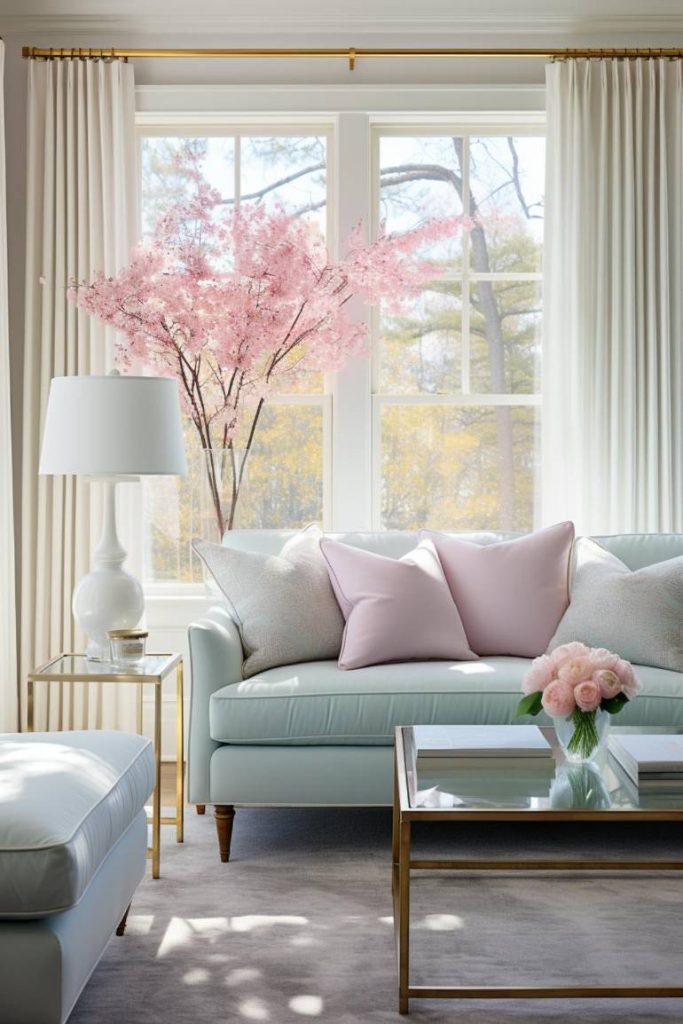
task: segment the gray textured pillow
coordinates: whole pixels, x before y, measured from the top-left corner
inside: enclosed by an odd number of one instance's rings
[[[683,672],[683,556],[632,571],[618,558],[591,539],[581,538],[576,542],[569,605],[547,650],[576,639],[590,646],[605,647],[634,663]]]
[[[205,541],[195,541],[193,545],[226,597],[239,630],[245,655],[243,670],[245,678],[272,667],[300,662],[337,658],[340,651],[344,620],[334,595],[319,547],[321,532],[317,527],[310,527],[289,539],[278,556],[241,551]]]

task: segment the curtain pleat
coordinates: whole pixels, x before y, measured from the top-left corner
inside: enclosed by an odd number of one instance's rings
[[[127,261],[136,236],[135,106],[133,66],[119,61],[28,61],[27,243],[22,490],[21,612],[20,647],[21,680],[37,664],[60,651],[82,649],[84,638],[77,636],[70,606],[75,583],[88,570],[94,534],[98,528],[96,489],[76,477],[38,477],[40,443],[50,381],[54,376],[105,372],[112,365],[112,335],[66,299],[69,281],[89,279],[98,269],[111,274]],[[22,723],[26,723],[26,701],[22,701]]]
[[[573,519],[582,533],[683,531],[681,372],[683,359],[683,62],[662,59],[576,60],[548,64],[546,77],[548,122],[546,202],[543,438],[543,520]]]
[[[17,644],[15,602],[15,566],[14,543],[12,443],[11,439],[7,256],[6,190],[4,109],[4,43],[0,42],[0,580],[3,584],[0,599],[0,731],[14,731],[17,727],[18,702],[17,687]]]

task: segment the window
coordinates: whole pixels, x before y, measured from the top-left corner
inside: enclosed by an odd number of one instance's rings
[[[141,132],[142,228],[145,233],[184,187],[176,159],[189,146],[226,204],[281,203],[298,216],[313,220],[331,242],[359,219],[399,231],[434,216],[457,216],[464,224],[425,254],[446,271],[399,317],[371,310],[372,369],[342,371],[343,384],[297,371],[268,403],[259,426],[236,526],[294,528],[316,520],[333,529],[366,528],[532,529],[538,485],[541,348],[541,272],[545,143],[533,121],[512,116],[508,125],[490,119],[443,124],[414,114],[410,124],[342,114],[334,123],[293,117],[253,124],[226,117],[220,125],[146,126]],[[144,482],[144,574],[148,583],[193,583],[203,578],[191,548],[192,537],[206,533],[202,454],[190,423],[187,428],[189,478]],[[373,174],[365,180],[369,146]],[[345,424],[332,438],[333,421]]]
[[[412,529],[427,525],[434,528],[526,530],[533,526],[536,489],[540,374],[541,261],[544,161],[544,139],[536,137],[473,132],[424,133],[401,129],[377,129],[375,139],[376,218],[390,230],[403,230],[433,216],[463,217],[464,227],[426,254],[446,271],[400,319],[377,312],[374,323],[374,523],[383,528]]]
[[[258,134],[236,129],[228,134],[192,136],[163,134],[141,135],[142,233],[147,235],[170,204],[182,196],[188,182],[181,170],[184,156],[192,153],[209,183],[219,191],[225,204],[277,204],[314,223],[327,235],[327,174],[328,144],[327,129],[315,130],[278,126],[277,131],[260,130]],[[286,381],[286,389],[271,398],[262,415],[254,448],[248,462],[235,525],[256,528],[295,527],[323,519],[326,500],[325,449],[329,441],[329,412],[321,375],[295,371]],[[144,484],[144,576],[148,582],[199,582],[202,572],[191,546],[193,537],[206,534],[212,517],[205,487],[204,456],[190,419],[185,428],[189,471],[186,480],[148,478]]]

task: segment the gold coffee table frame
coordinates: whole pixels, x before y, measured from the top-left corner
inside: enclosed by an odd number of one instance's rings
[[[152,796],[152,816],[148,820],[152,826],[152,848],[147,850],[152,862],[152,879],[160,878],[160,825],[172,824],[176,826],[176,842],[184,842],[184,703],[183,659],[180,653],[148,653],[138,672],[120,670],[103,662],[93,662],[91,671],[68,671],[58,666],[65,658],[81,659],[85,665],[89,665],[84,654],[68,652],[58,655],[28,675],[27,732],[34,732],[35,702],[34,687],[36,683],[48,683],[46,724],[45,729],[73,730],[77,728],[88,729],[91,715],[90,688],[94,683],[97,687],[94,706],[95,728],[101,730],[103,721],[103,696],[100,684],[109,683],[138,685],[136,716],[138,732],[142,734],[143,686],[154,686],[154,708],[153,743],[155,762],[155,784]],[[174,817],[161,817],[162,697],[162,683],[175,668],[176,674],[176,812]],[[86,684],[81,701],[80,725],[76,723],[76,684]],[[51,725],[52,685],[57,686],[57,726]]]
[[[410,784],[414,783],[415,761],[412,727],[397,727],[395,734],[395,762],[392,842],[394,923],[398,976],[399,1014],[409,1014],[409,999],[560,999],[583,998],[683,998],[683,986],[452,986],[410,985],[410,888],[412,871],[565,871],[683,871],[683,861],[580,861],[547,859],[518,860],[454,859],[414,859],[411,855],[411,826],[414,821],[464,822],[469,821],[522,822],[551,821],[683,821],[683,797],[681,808],[592,810],[588,809],[454,809],[422,808],[410,806]]]

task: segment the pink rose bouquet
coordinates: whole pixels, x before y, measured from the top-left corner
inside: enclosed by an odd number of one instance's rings
[[[630,663],[604,648],[590,648],[577,640],[556,648],[553,652],[536,658],[522,680],[522,690],[525,696],[519,701],[517,715],[537,715],[542,709],[554,719],[570,720],[575,728],[567,746],[568,753],[587,759],[599,744],[599,737],[596,720],[599,709],[614,716],[640,692],[640,684]]]

